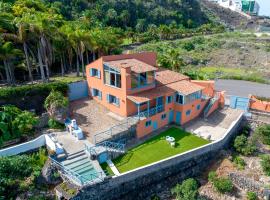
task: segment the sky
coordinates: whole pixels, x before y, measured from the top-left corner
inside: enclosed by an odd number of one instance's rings
[[[258,14],[263,15],[270,16],[270,0],[257,0],[258,4],[259,2],[260,8],[260,13]]]

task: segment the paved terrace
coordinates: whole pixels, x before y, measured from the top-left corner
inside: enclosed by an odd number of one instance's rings
[[[84,134],[89,142],[94,143],[93,138],[95,134],[105,131],[109,129],[113,126],[120,124],[126,121],[126,118],[121,117],[111,112],[106,108],[95,101],[89,98],[84,99],[71,102],[71,106],[70,104],[72,114],[72,118],[76,119],[79,126],[83,131]]]
[[[194,120],[186,125],[185,126],[186,131],[193,133],[206,139],[210,138],[213,141],[217,140],[222,138],[225,133],[232,123],[234,121],[240,116],[243,111],[229,108],[230,107],[226,107],[223,109],[217,110],[206,119],[202,118],[198,118]]]

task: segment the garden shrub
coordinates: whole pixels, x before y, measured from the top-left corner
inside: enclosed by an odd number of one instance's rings
[[[2,195],[7,199],[14,199],[19,193],[31,190],[31,188],[37,187],[39,186],[34,184],[36,184],[36,179],[40,174],[41,170],[47,159],[46,149],[40,149],[39,152],[29,155],[23,154],[25,155],[20,155],[5,157],[0,157],[0,200]]]
[[[196,200],[198,196],[198,185],[196,180],[191,178],[189,178],[182,182],[182,184],[177,184],[171,191],[171,193],[176,195],[176,199],[179,200]]]
[[[255,135],[258,136],[259,139],[263,144],[270,145],[270,125],[268,124],[260,126],[255,130]]]
[[[247,192],[247,200],[257,200],[258,198],[257,199],[257,194],[254,192]]]
[[[60,91],[65,94],[67,93],[68,89],[68,85],[67,83],[59,82],[54,82],[50,83],[42,83],[31,85],[26,85],[14,87],[7,87],[1,88],[0,93],[0,99],[4,99],[7,100],[11,99],[15,97],[17,98],[21,98],[26,96],[43,95],[47,95],[53,90]]]
[[[216,173],[214,172],[210,172],[208,175],[208,179],[213,185],[215,189],[219,192],[225,194],[223,193],[231,192],[233,188],[233,186],[232,182],[229,178],[223,177],[218,177]]]
[[[37,124],[38,120],[36,116],[32,113],[27,111],[23,111],[14,106],[10,105],[6,105],[1,107],[0,108],[0,146],[4,141],[8,141],[8,140],[17,138],[23,135],[30,135],[34,130],[34,125]]]
[[[50,118],[48,122],[48,124],[49,128],[54,129],[64,129],[65,128],[64,124],[61,123],[52,118]]]
[[[239,156],[235,156],[237,157],[233,158],[233,161],[235,165],[236,165],[238,169],[243,170],[245,168],[246,164],[244,160],[244,159]]]
[[[261,163],[260,161],[263,170],[266,175],[269,176],[270,176],[270,155],[262,155],[261,158]]]
[[[253,155],[256,150],[257,149],[255,144],[252,142],[247,140],[249,139],[244,135],[240,135],[235,138],[233,146],[237,152],[246,156]]]

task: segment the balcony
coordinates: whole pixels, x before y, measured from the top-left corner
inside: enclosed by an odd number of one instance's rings
[[[164,105],[158,105],[160,106],[153,107],[142,111],[138,112],[138,117],[141,118],[147,118],[155,115],[164,111]]]

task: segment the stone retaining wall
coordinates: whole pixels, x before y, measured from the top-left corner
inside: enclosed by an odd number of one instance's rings
[[[163,160],[128,172],[122,174],[116,177],[106,179],[102,182],[97,184],[82,188],[75,198],[96,200],[125,199],[143,199],[152,192],[146,189],[151,185],[156,184],[174,176],[179,176],[178,180],[180,181],[198,174],[208,166],[210,162],[220,151],[228,146],[230,141],[235,135],[237,132],[243,117],[243,113],[237,120],[232,123],[223,138],[217,141],[172,157]],[[162,192],[162,188],[156,188],[158,189]],[[127,196],[129,198],[123,198]]]
[[[233,172],[229,174],[229,176],[235,185],[236,185],[242,189],[249,191],[255,192],[257,195],[263,197],[263,185],[261,183],[257,182],[252,179],[248,178],[247,177],[237,173]]]

